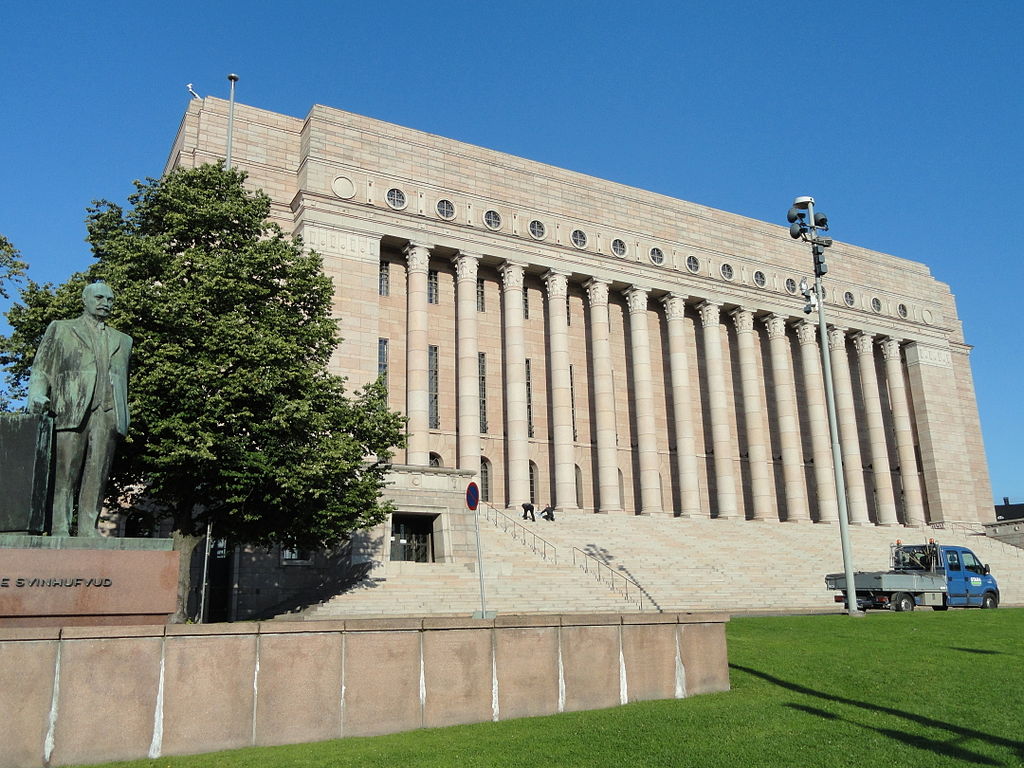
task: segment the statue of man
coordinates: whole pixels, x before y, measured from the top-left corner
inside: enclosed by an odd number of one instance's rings
[[[105,325],[115,299],[110,287],[104,283],[92,283],[83,290],[84,313],[76,319],[51,321],[37,351],[30,377],[28,400],[31,412],[50,412],[55,418],[55,468],[53,480],[54,496],[51,535],[68,536],[77,506],[79,536],[96,537],[101,535],[97,524],[118,437],[126,435],[129,422],[127,399],[127,373],[133,338]]]

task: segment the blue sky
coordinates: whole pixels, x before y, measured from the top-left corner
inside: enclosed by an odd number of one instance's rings
[[[782,225],[792,197],[809,193],[828,214],[837,239],[926,263],[954,292],[969,343],[995,499],[1024,500],[1024,479],[1017,447],[1024,427],[1020,394],[1024,361],[1021,327],[1024,111],[1024,4],[1016,0],[780,3],[731,0],[619,3],[606,0],[490,3],[223,2],[186,0],[151,10],[148,3],[7,4],[0,95],[0,229],[29,259],[33,279],[61,281],[91,260],[84,238],[84,209],[95,197],[124,202],[133,179],[160,174],[188,98],[186,82],[203,95],[228,96],[227,72],[239,73],[238,101],[300,117],[318,102]]]

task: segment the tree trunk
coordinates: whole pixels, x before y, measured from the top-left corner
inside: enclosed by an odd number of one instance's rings
[[[183,533],[176,527],[172,534],[174,550],[179,553],[179,566],[177,600],[177,609],[171,620],[171,623],[185,623],[189,618],[187,611],[191,582],[191,564],[193,552],[203,537],[198,535]]]

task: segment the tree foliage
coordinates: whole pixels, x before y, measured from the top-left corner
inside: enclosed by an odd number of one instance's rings
[[[319,256],[269,222],[270,200],[262,191],[246,191],[243,173],[216,165],[176,170],[161,179],[137,182],[127,210],[109,201],[95,202],[87,214],[88,238],[97,262],[59,287],[29,283],[8,315],[14,333],[0,342],[0,362],[7,364],[12,392],[24,386],[35,348],[50,320],[80,313],[79,295],[85,282],[100,279],[112,285],[116,298],[111,324],[135,338],[129,391],[132,425],[114,468],[108,493],[130,501],[142,494],[174,521],[175,536],[196,541],[211,520],[217,537],[238,543],[315,547],[337,545],[353,530],[374,525],[391,509],[380,495],[393,447],[403,443],[404,418],[388,409],[383,384],[377,381],[347,397],[343,379],[329,372],[328,363],[340,341],[331,313],[332,289]]]

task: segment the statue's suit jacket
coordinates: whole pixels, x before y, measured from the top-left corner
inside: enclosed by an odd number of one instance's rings
[[[50,410],[55,414],[56,429],[78,429],[85,420],[96,388],[101,367],[98,363],[89,319],[84,315],[72,320],[59,320],[51,322],[37,351],[31,371],[28,397],[50,397]],[[132,344],[132,337],[106,326],[110,381],[117,433],[126,435],[129,422],[127,399],[127,373]]]

